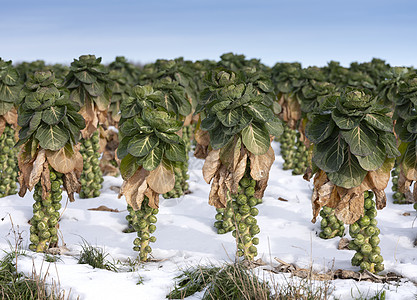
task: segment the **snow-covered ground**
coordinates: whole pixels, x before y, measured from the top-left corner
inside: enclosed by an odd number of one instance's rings
[[[125,218],[127,212],[124,198],[118,200],[117,193],[109,187],[122,185],[122,178],[105,177],[101,196],[93,199],[78,199],[73,203],[68,203],[60,222],[60,229],[63,239],[69,251],[55,263],[46,263],[44,255],[27,251],[29,256],[20,257],[18,269],[29,274],[35,265],[37,273],[46,272],[75,298],[86,299],[164,299],[174,285],[174,277],[179,275],[182,269],[199,264],[212,264],[234,261],[235,241],[230,233],[218,236],[213,226],[216,209],[208,205],[209,186],[203,179],[201,170],[204,161],[191,157],[189,168],[191,194],[175,199],[161,199],[156,232],[157,241],[152,245],[154,261],[142,265],[131,273],[125,265],[124,271],[115,272],[92,268],[88,265],[77,264],[77,257],[84,239],[93,246],[102,247],[116,261],[124,262],[135,259],[137,254],[132,248],[135,233],[122,233],[127,226]],[[311,264],[316,271],[332,269],[358,270],[349,263],[355,251],[337,250],[338,238],[323,241],[317,235],[320,225],[310,223],[312,217],[310,198],[313,184],[303,180],[301,176],[292,176],[290,171],[282,171],[283,158],[279,155],[279,144],[274,142],[273,146],[276,154],[263,204],[258,206],[260,213],[257,218],[261,231],[259,235],[258,258],[277,266],[276,258],[308,268]],[[412,245],[417,237],[416,211],[409,205],[394,205],[392,201],[391,182],[386,189],[389,202],[386,208],[378,213],[382,254],[384,258],[386,272],[394,272],[405,277],[400,283],[388,284],[379,284],[349,280],[336,280],[332,282],[333,295],[339,299],[349,299],[358,294],[373,296],[378,291],[386,289],[386,299],[415,299],[417,294],[417,248]],[[0,199],[0,249],[8,251],[15,242],[12,227],[22,233],[23,247],[27,249],[29,242],[29,220],[32,215],[32,193],[28,192],[23,199],[16,195]],[[87,209],[94,208],[103,205],[121,212],[92,211]],[[274,275],[276,283],[288,281],[289,274]],[[199,299],[197,294],[187,299]],[[277,200],[280,196],[289,202]]]

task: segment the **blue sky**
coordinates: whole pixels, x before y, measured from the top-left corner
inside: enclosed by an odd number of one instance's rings
[[[324,66],[329,60],[336,60],[347,66],[352,61],[368,61],[375,57],[384,59],[392,65],[417,65],[417,1],[411,0],[374,1],[358,0],[333,1],[297,0],[275,1],[259,0],[247,1],[191,0],[107,1],[92,0],[2,1],[0,3],[0,55],[3,59],[17,61],[43,59],[48,62],[68,63],[83,54],[92,54],[103,57],[103,62],[111,62],[115,56],[122,55],[133,61],[145,63],[161,58],[173,58],[182,56],[186,59],[218,59],[222,53],[229,52],[244,54],[249,58],[259,58],[268,66],[280,61],[300,61],[304,66],[313,65]]]

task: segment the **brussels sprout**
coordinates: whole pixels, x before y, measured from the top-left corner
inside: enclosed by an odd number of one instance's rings
[[[157,220],[156,216],[152,215],[148,217],[148,219],[150,223],[156,223],[157,221]]]
[[[361,252],[366,255],[370,254],[372,251],[372,246],[370,244],[366,243],[365,242],[362,246],[361,244]]]
[[[380,242],[380,238],[376,235],[375,235],[371,237],[369,241],[369,242],[373,247],[377,246]]]
[[[251,209],[250,206],[249,206],[245,204],[246,205],[242,205],[239,209],[239,212],[243,214],[247,214],[249,213]]]
[[[362,234],[358,234],[355,239],[354,241],[356,245],[357,244],[359,246],[360,246],[365,242],[365,238]]]
[[[258,199],[257,199],[253,197],[249,198],[249,199],[247,204],[251,207],[252,207],[258,204]]]
[[[223,219],[223,214],[219,213],[217,215],[216,213],[215,219],[218,221],[222,221]]]
[[[245,177],[244,177],[239,181],[241,182],[239,182],[242,187],[246,188],[250,186],[251,184],[251,180],[249,178]]]
[[[244,205],[247,203],[247,199],[248,200],[246,195],[242,194],[241,194],[237,197],[236,202],[240,205]]]
[[[257,216],[259,214],[259,210],[257,208],[253,207],[250,209],[250,215],[253,216]]]
[[[255,189],[252,187],[247,187],[245,191],[246,196],[248,197],[252,197],[255,193]]]
[[[255,237],[252,239],[252,243],[255,245],[258,245],[259,243],[259,238]]]
[[[358,222],[361,227],[364,227],[370,225],[370,218],[366,215],[365,215],[361,217]]]
[[[377,263],[374,267],[374,268],[376,272],[380,272],[384,270],[384,264],[380,263],[378,265]]]
[[[151,242],[156,242],[156,237],[155,236],[151,236],[149,240]]]
[[[30,234],[30,240],[33,244],[37,244],[39,243],[39,239],[38,235],[34,234]]]

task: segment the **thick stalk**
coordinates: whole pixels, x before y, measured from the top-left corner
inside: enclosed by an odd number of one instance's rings
[[[80,179],[81,187],[80,198],[89,198],[98,197],[100,194],[100,190],[102,187],[103,178],[101,170],[99,164],[100,153],[98,152],[100,147],[99,142],[99,131],[97,130],[90,139],[81,139],[81,145],[80,152],[83,158],[83,171]]]
[[[379,228],[377,226],[377,220],[375,219],[377,212],[373,198],[373,192],[369,191],[365,191],[364,195],[365,199],[364,203],[365,213],[358,221],[349,226],[349,231],[354,240],[349,243],[349,249],[357,251],[351,261],[353,266],[360,266],[361,270],[367,270],[373,273],[377,273],[384,270],[383,258],[380,254],[381,250],[378,245],[380,241],[378,236],[380,232]]]
[[[36,184],[33,196],[35,202],[33,205],[33,216],[30,222],[31,223],[30,232],[30,239],[31,243],[29,246],[30,251],[43,252],[49,248],[56,247],[58,242],[58,223],[60,215],[58,210],[61,208],[62,190],[61,186],[63,185],[62,174],[50,169],[51,190],[46,198],[42,198],[43,190],[42,186],[40,182]]]
[[[232,234],[236,238],[237,244],[237,256],[242,257],[248,260],[253,260],[256,255],[257,257],[257,250],[255,246],[259,243],[259,239],[255,235],[259,233],[260,229],[255,218],[259,212],[254,206],[262,202],[262,199],[258,199],[254,197],[256,181],[251,178],[249,168],[247,168],[244,177],[240,180],[238,193],[232,195],[233,202],[232,207],[234,211],[234,219],[236,227]]]
[[[15,132],[11,125],[7,124],[5,127],[4,131],[0,137],[0,198],[3,197],[14,194],[16,194],[18,169],[17,162],[17,156],[18,148],[14,148],[15,140]]]
[[[151,253],[152,249],[148,243],[156,241],[156,237],[150,235],[157,229],[155,224],[157,221],[156,214],[158,213],[158,209],[154,209],[148,206],[148,198],[145,196],[141,209],[136,211],[129,209],[130,217],[129,219],[131,220],[132,226],[137,233],[137,238],[133,241],[134,245],[133,250],[138,251],[139,255],[140,261],[148,261],[148,254]]]

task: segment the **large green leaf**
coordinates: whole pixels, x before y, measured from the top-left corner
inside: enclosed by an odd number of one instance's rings
[[[101,82],[98,81],[91,84],[83,84],[83,85],[85,89],[91,96],[96,97],[100,96],[104,93],[105,89],[105,84]]]
[[[0,101],[0,116],[3,115],[12,109],[14,104],[9,102]]]
[[[308,139],[312,142],[316,144],[322,141],[331,135],[332,132],[334,127],[334,123],[332,119],[331,120],[331,115],[316,115],[312,120],[312,121],[307,123],[307,124],[305,132]]]
[[[91,84],[96,82],[97,81],[97,77],[90,73],[89,71],[85,70],[83,71],[82,71],[74,73],[74,75],[77,79],[83,83],[87,84]]]
[[[131,139],[131,137],[129,136],[125,137],[123,137],[120,141],[117,150],[117,157],[120,159],[122,159],[128,155],[128,153],[127,148],[129,143]]]
[[[216,128],[219,122],[217,117],[215,116],[206,116],[201,122],[201,129],[207,131],[214,130],[212,129]]]
[[[173,115],[165,111],[152,109],[147,107],[143,109],[142,114],[143,120],[154,128],[161,132],[172,132],[174,129],[181,128],[182,122],[173,118]]]
[[[254,103],[252,104],[251,104],[246,107],[246,111],[250,114],[257,120],[261,122],[267,122],[273,120],[275,116],[274,115],[271,109],[260,103]]]
[[[416,117],[412,117],[408,119],[407,120],[406,125],[407,123],[407,130],[412,133],[417,133],[417,117],[415,116]]]
[[[386,158],[386,154],[384,151],[384,147],[382,143],[378,142],[376,147],[375,147],[373,152],[369,155],[365,156],[360,156],[358,155],[356,156],[361,167],[366,170],[368,171],[372,171],[376,170],[380,168],[384,162]]]
[[[356,155],[365,156],[369,155],[373,152],[377,145],[378,137],[374,131],[369,128],[364,124],[362,124],[353,129],[346,131],[341,131],[341,133],[346,142],[349,144],[351,153]]]
[[[252,122],[249,126],[242,130],[242,141],[245,146],[252,154],[256,155],[260,155],[265,154],[268,150],[270,146],[270,139],[268,131],[265,126]]]
[[[334,109],[332,112],[332,118],[333,120],[340,129],[349,130],[354,128],[354,127],[358,126],[361,120],[361,117],[349,116],[350,115],[341,114],[338,109]]]
[[[325,140],[319,143],[314,146],[313,156],[312,160],[320,169],[326,172],[335,172],[339,170],[342,165],[344,161],[344,157],[347,145],[345,141],[344,141],[339,134],[333,134]]]
[[[142,134],[136,136],[129,141],[127,149],[128,153],[132,154],[134,156],[139,157],[147,155],[151,150],[159,144],[159,140],[156,135],[152,134],[142,135]]]
[[[163,142],[168,143],[172,143],[177,144],[181,142],[181,139],[177,134],[173,133],[166,133],[160,132],[156,130],[154,130],[154,132],[160,140],[161,139]]]
[[[397,141],[393,133],[391,132],[383,132],[379,134],[380,141],[381,141],[385,148],[385,152],[389,158],[393,158],[398,156],[402,153],[398,150]]]
[[[61,106],[59,107],[53,106],[43,110],[42,115],[42,121],[43,121],[49,125],[54,125],[60,122],[65,115],[66,113],[66,106]]]
[[[129,118],[131,119],[127,119],[119,128],[120,132],[123,136],[133,136],[136,134],[140,132],[138,127],[137,126],[134,118]]]
[[[17,84],[19,80],[19,75],[17,71],[13,68],[8,68],[6,73],[3,79],[3,82],[7,85],[12,86],[17,85]]]
[[[128,154],[122,158],[120,165],[120,170],[122,177],[126,180],[133,176],[139,167],[140,165],[140,159],[130,154]]]
[[[163,155],[163,151],[162,147],[158,146],[160,147],[156,147],[150,151],[148,155],[146,155],[143,161],[143,168],[149,171],[151,171],[155,169],[161,162]]]
[[[210,144],[214,150],[217,150],[223,147],[233,136],[226,133],[225,128],[227,127],[225,127],[220,124],[214,130],[210,131],[209,130],[210,140]]]
[[[218,113],[216,112],[221,111],[227,108],[232,102],[231,100],[223,100],[219,101],[215,101],[217,102],[211,107],[210,111],[213,113]]]
[[[130,96],[127,100],[122,102],[121,107],[121,117],[124,118],[129,118],[139,114],[142,109],[142,108],[137,102],[135,98],[131,97]]]
[[[408,143],[408,144],[404,153],[401,164],[404,172],[406,174],[411,170],[416,170],[417,168],[417,152],[416,141],[415,141]]]
[[[347,152],[345,155],[345,161],[337,172],[331,172],[327,174],[330,181],[337,186],[339,186],[347,189],[359,186],[364,179],[368,171],[365,170],[360,166],[358,161],[355,156]]]
[[[42,112],[40,111],[36,112],[34,112],[27,127],[28,129],[27,134],[30,135],[37,130],[37,129],[41,123],[42,117]]]
[[[393,123],[391,118],[385,115],[378,114],[374,113],[370,113],[365,115],[365,121],[376,129],[382,130],[383,131],[392,132],[393,128]]]
[[[284,130],[284,128],[281,121],[278,119],[274,119],[276,120],[272,120],[265,123],[265,126],[268,131],[270,135],[277,137],[281,136]]]
[[[165,146],[165,155],[168,160],[173,161],[187,162],[186,151],[185,145],[183,143],[175,144],[171,144],[167,143]]]
[[[227,127],[231,127],[235,126],[239,123],[241,116],[238,111],[239,110],[234,109],[230,110],[225,109],[227,110],[218,111],[216,114],[218,118],[223,125]]]
[[[67,142],[69,138],[69,132],[60,126],[43,124],[36,131],[35,138],[39,141],[39,145],[44,149],[48,149],[54,151],[60,150]]]

